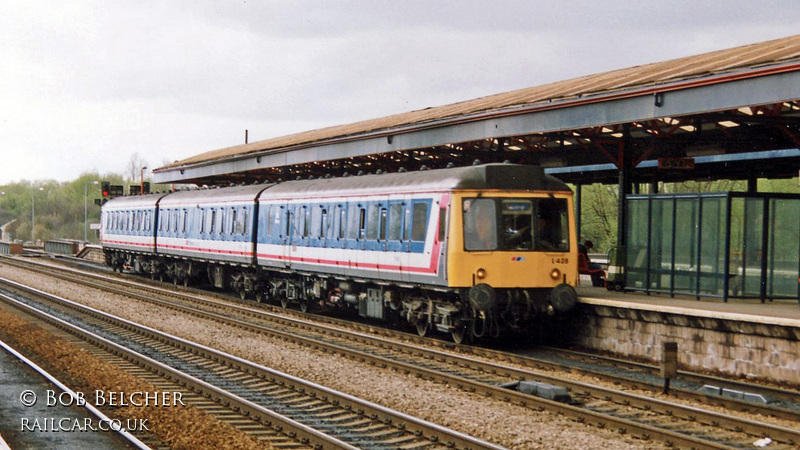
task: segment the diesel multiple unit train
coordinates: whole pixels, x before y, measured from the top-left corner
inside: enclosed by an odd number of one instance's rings
[[[434,330],[451,334],[455,342],[529,330],[539,319],[566,314],[576,305],[577,251],[571,189],[538,167],[509,164],[490,164],[478,166],[294,181],[115,198],[102,206],[101,239],[107,264],[119,270],[127,266],[139,273],[185,285],[206,278],[212,285],[263,301],[326,308],[351,308],[361,316],[395,324],[407,320],[421,336]]]

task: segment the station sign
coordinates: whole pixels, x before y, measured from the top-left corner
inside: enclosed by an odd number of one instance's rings
[[[665,170],[693,170],[695,167],[695,159],[690,157],[664,157],[658,159],[658,168]]]

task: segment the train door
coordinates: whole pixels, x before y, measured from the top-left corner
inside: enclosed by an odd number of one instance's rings
[[[404,248],[407,259],[404,272],[407,279],[411,282],[414,275],[426,270],[430,267],[432,257],[430,248],[426,246],[426,242],[428,234],[428,228],[432,211],[432,199],[409,199],[405,211]]]
[[[311,205],[298,205],[295,209],[295,214],[293,239],[290,251],[291,257],[290,259],[293,265],[300,263],[306,262],[313,251],[310,247]]]
[[[391,264],[391,257],[388,251],[387,233],[388,231],[388,198],[369,202],[367,209],[367,216],[364,247],[366,251],[363,255],[366,263],[366,267],[376,272],[377,276],[381,277],[381,272],[391,268],[386,264]]]
[[[347,214],[347,207],[345,203],[340,203],[335,206],[331,219],[331,238],[329,244],[329,260],[335,261],[336,267],[333,273],[340,274],[345,274],[346,248]]]
[[[346,228],[344,250],[346,265],[349,269],[353,270],[363,266],[363,255],[365,248],[366,204],[360,203],[347,203],[347,223]]]
[[[406,253],[403,249],[402,235],[403,219],[403,201],[394,200],[387,203],[381,212],[381,216],[380,233],[382,237],[382,247],[384,254],[384,259],[383,263],[387,269],[393,272],[393,279],[397,279],[403,281],[402,277],[403,269],[407,261],[404,261]]]
[[[310,252],[309,256],[312,258],[314,263],[322,263],[330,260],[329,250],[330,216],[329,206],[324,204],[317,204],[310,206],[311,210],[309,232],[309,248]]]
[[[402,281],[406,282],[410,282],[410,273],[409,269],[411,262],[411,241],[410,243],[411,229],[412,201],[410,197],[406,197],[401,201],[400,220],[400,232],[399,253],[398,258],[400,261],[400,268]]]
[[[291,247],[296,244],[293,242],[294,228],[294,221],[295,213],[294,215],[293,205],[280,206],[282,221],[282,236],[281,240],[282,256],[285,267],[290,268],[291,266],[291,259],[293,252],[291,251]]]

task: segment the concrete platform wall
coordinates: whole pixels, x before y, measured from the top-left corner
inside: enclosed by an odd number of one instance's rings
[[[657,364],[661,361],[662,342],[677,341],[679,356],[679,370],[705,371],[748,378],[775,380],[800,385],[800,327],[695,316],[663,312],[619,308],[607,306],[581,304],[569,343],[576,346],[612,352],[621,355],[643,358]]]

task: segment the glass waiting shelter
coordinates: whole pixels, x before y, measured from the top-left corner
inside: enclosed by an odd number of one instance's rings
[[[783,298],[800,298],[800,195],[726,192],[722,193],[636,195],[627,196],[628,219],[626,224],[628,241],[625,271],[625,285],[627,290],[686,295],[727,299],[731,297],[758,298],[762,301]]]

